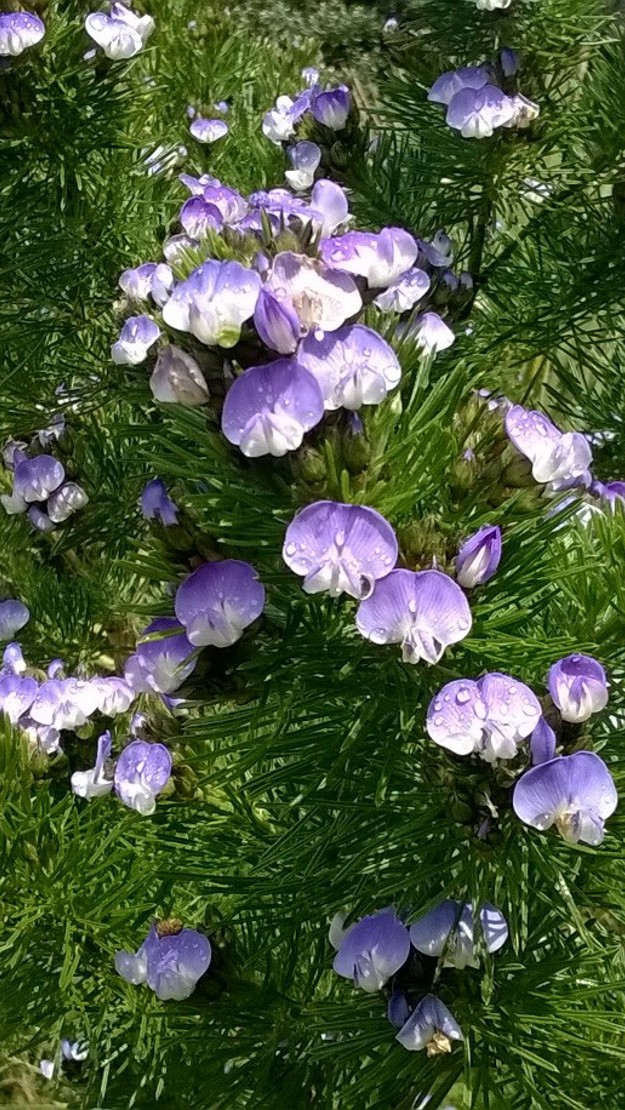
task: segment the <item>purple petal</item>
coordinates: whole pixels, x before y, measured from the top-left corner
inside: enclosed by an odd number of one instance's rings
[[[157,340],[161,334],[160,329],[152,318],[144,315],[128,318],[123,327],[118,341],[112,345],[111,350],[112,359],[117,364],[137,365],[146,359],[149,349]]]
[[[192,644],[187,637],[182,624],[173,618],[158,618],[145,629],[136,647],[136,656],[140,670],[149,688],[160,693],[169,694],[177,690],[194,670],[197,664],[197,655]]]
[[[452,1051],[452,1043],[455,1039],[461,1042],[464,1038],[461,1029],[451,1013],[437,997],[428,994],[420,1002],[396,1037],[400,1044],[411,1052],[426,1048],[429,1056]]]
[[[616,807],[618,798],[612,777],[605,763],[595,753],[580,751],[570,756],[559,757],[531,768],[516,783],[513,795],[513,807],[517,816],[524,822],[542,831],[555,824],[564,838],[573,843],[581,840],[594,846],[603,840],[603,823]]]
[[[163,309],[163,319],[169,326],[182,331],[190,331],[204,344],[231,347],[238,341],[242,325],[253,314],[261,283],[260,277],[256,271],[248,269],[234,261],[221,262],[214,260],[209,260],[201,265],[184,281],[178,284]]]
[[[24,715],[33,703],[38,691],[38,684],[35,679],[15,674],[0,676],[0,711],[8,717],[12,724],[16,724],[20,717]]]
[[[0,640],[11,640],[19,630],[27,624],[30,618],[30,613],[27,607],[21,601],[14,599],[6,599],[0,602]]]
[[[222,430],[229,442],[239,447],[245,456],[252,458],[268,454],[278,457],[298,448],[301,444],[305,433],[319,423],[324,411],[322,394],[313,375],[295,361],[284,359],[259,367],[251,367],[234,381],[226,397],[222,415]]]
[[[195,646],[213,645],[217,647],[231,646],[240,638],[243,632],[262,612],[265,601],[265,591],[263,585],[259,582],[254,568],[245,562],[236,560],[224,560],[217,563],[207,563],[193,572],[178,588],[175,601],[176,616],[186,628],[189,640]]]
[[[389,1000],[387,1011],[387,1017],[390,1023],[396,1028],[400,1029],[406,1022],[411,1013],[411,1009],[406,996],[401,990],[394,990]]]
[[[369,232],[353,231],[337,237],[321,239],[320,252],[326,264],[336,270],[365,277],[369,286],[376,289],[385,288],[408,272],[417,258],[418,248],[415,239],[402,228],[384,228],[378,235]]]
[[[465,588],[473,588],[486,582],[496,573],[501,559],[502,547],[501,529],[497,525],[482,527],[460,546],[456,559],[456,577],[459,584]]]
[[[446,684],[430,703],[427,714],[426,727],[429,736],[434,742],[458,755],[467,755],[480,748],[485,724],[486,708],[481,698],[479,684],[471,680],[461,679]]]
[[[415,663],[421,660],[431,663],[439,662],[446,647],[461,640],[469,633],[472,622],[470,608],[462,591],[447,575],[435,570],[416,572],[405,570],[395,570],[378,582],[371,596],[360,603],[356,618],[357,627],[362,634],[376,644],[401,643],[403,661]]]
[[[118,284],[126,295],[136,301],[146,301],[150,296],[152,289],[152,280],[158,264],[151,262],[141,264],[135,268],[124,270],[120,276]]]
[[[551,667],[548,674],[548,688],[554,702],[559,709],[564,720],[574,723],[582,723],[595,713],[600,712],[608,702],[608,686],[605,671],[599,662],[592,657],[581,654],[573,654],[560,660]]]
[[[25,50],[41,41],[45,33],[45,25],[37,15],[24,11],[17,12],[6,12],[0,13],[0,57],[14,57],[19,55]]]
[[[533,765],[537,765],[554,759],[556,752],[556,737],[554,732],[547,722],[544,717],[541,717],[531,735],[530,744],[530,749]]]
[[[198,141],[202,143],[212,143],[225,136],[229,132],[229,127],[225,121],[218,119],[209,119],[198,116],[191,124],[189,128],[190,134]]]
[[[89,500],[88,496],[82,487],[74,482],[66,482],[50,495],[47,508],[49,519],[55,524],[61,523],[85,506]]]
[[[122,802],[147,816],[154,810],[154,797],[166,786],[171,774],[172,761],[169,750],[160,743],[152,744],[137,739],[125,747],[116,763],[114,779],[115,788]]]
[[[426,312],[416,318],[414,322],[410,324],[406,333],[414,337],[418,347],[423,351],[426,356],[435,355],[442,350],[448,349],[455,341],[455,336],[453,332],[436,312]]]
[[[187,998],[194,990],[198,980],[207,970],[211,961],[211,946],[207,937],[193,929],[183,929],[180,933],[159,938],[158,943],[148,955],[147,974],[147,984],[161,1000],[175,999],[180,1000]]]
[[[439,103],[448,106],[456,94],[463,89],[479,89],[487,85],[490,79],[490,67],[485,65],[474,67],[467,67],[444,73],[435,81],[428,93],[428,100],[435,103]]]
[[[175,526],[178,522],[179,509],[169,497],[164,482],[158,478],[154,478],[146,483],[141,496],[141,512],[146,520],[157,520],[165,526]]]
[[[297,356],[297,361],[314,375],[323,395],[325,408],[331,411],[342,406],[353,411],[358,409],[364,404],[379,404],[386,396],[388,391],[396,387],[401,377],[401,366],[392,348],[372,329],[359,325],[350,325],[320,336],[312,332],[302,341]]]
[[[510,98],[495,86],[488,84],[477,90],[465,87],[456,93],[450,101],[445,120],[449,126],[460,131],[464,138],[482,138],[491,136],[496,128],[505,124],[514,117],[514,107]]]
[[[290,252],[284,252],[276,255],[267,284],[280,301],[288,299],[295,311],[303,328],[307,330],[317,327],[325,331],[334,331],[362,308],[362,299],[354,282],[350,275],[332,270],[316,259]]]
[[[351,96],[347,86],[341,86],[318,93],[312,100],[312,115],[316,121],[334,131],[338,131],[345,128],[351,108]]]
[[[46,500],[50,494],[60,486],[65,476],[65,471],[61,462],[52,456],[48,455],[41,455],[31,459],[26,459],[18,464],[15,470],[13,489],[14,494],[28,503]]]
[[[337,183],[324,179],[317,181],[312,190],[311,199],[311,207],[316,211],[320,212],[322,217],[321,235],[331,235],[348,217],[348,202],[344,191]]]
[[[296,349],[301,333],[300,323],[298,317],[288,299],[279,300],[269,289],[261,288],[254,313],[254,324],[261,339],[269,348],[282,354],[292,354]]]
[[[103,715],[111,717],[126,712],[134,700],[136,692],[122,678],[115,676],[110,676],[91,680],[97,689],[99,700],[98,708]]]
[[[391,907],[363,918],[348,931],[334,959],[333,968],[337,974],[354,980],[356,985],[369,992],[380,990],[388,979],[403,966],[409,956],[410,942],[408,931]]]
[[[539,701],[528,687],[511,676],[495,672],[486,675],[479,681],[480,695],[486,709],[486,730],[484,746],[480,752],[483,759],[491,763],[496,759],[508,759],[516,757],[518,743],[530,736],[540,719],[542,712]]]
[[[359,599],[369,595],[376,580],[388,574],[397,561],[398,545],[394,531],[385,519],[373,509],[356,505],[345,505],[330,501],[321,501],[308,506],[297,514],[287,529],[283,549],[283,559],[296,574],[305,575],[304,590],[312,594],[326,589],[334,597],[343,592]]]
[[[194,239],[200,239],[207,234],[209,230],[220,231],[223,227],[223,217],[216,207],[198,196],[192,196],[184,204],[180,212],[180,222],[185,232]]]
[[[416,267],[410,267],[390,284],[387,288],[374,299],[374,304],[383,311],[390,312],[404,313],[410,311],[414,306],[427,292],[430,287],[430,280],[425,271]]]

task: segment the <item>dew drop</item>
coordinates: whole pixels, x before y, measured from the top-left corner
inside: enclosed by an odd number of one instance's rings
[[[297,549],[296,545],[293,543],[288,543],[285,548],[285,552],[289,557],[295,554]]]
[[[438,712],[442,709],[442,704],[439,700],[434,703],[434,710]]]
[[[463,687],[457,692],[456,697],[456,701],[461,704],[465,704],[469,701],[471,696],[470,692],[467,688]]]

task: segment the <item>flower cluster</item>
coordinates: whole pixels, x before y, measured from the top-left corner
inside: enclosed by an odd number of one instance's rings
[[[519,62],[516,52],[506,49],[500,54],[495,64],[487,63],[462,68],[442,74],[434,83],[428,93],[428,101],[447,106],[446,122],[452,128],[460,131],[464,138],[483,138],[491,136],[495,130],[501,127],[521,129],[528,127],[539,116],[539,106],[518,92],[506,92],[502,86],[507,86],[517,73]]]
[[[501,911],[489,904],[483,904],[476,915],[471,904],[452,900],[445,900],[409,925],[390,907],[361,919],[345,930],[343,926],[345,915],[340,914],[333,920],[329,939],[337,950],[333,965],[336,973],[353,981],[355,986],[369,993],[385,990],[389,997],[387,1015],[390,1022],[399,1030],[396,1039],[409,1051],[425,1049],[428,1056],[451,1052],[455,1041],[464,1040],[462,1030],[444,1003],[430,992],[436,974],[446,968],[478,967],[480,952],[493,954],[503,947],[508,937],[507,923]]]
[[[433,699],[427,712],[426,729],[432,741],[459,756],[476,754],[491,764],[499,760],[515,760],[520,753],[525,753],[525,764],[530,756],[534,766],[522,773],[515,784],[512,801],[514,811],[523,822],[540,830],[555,827],[567,841],[599,844],[604,837],[604,823],[617,806],[617,794],[608,768],[600,757],[589,751],[578,750],[570,754],[556,755],[557,735],[544,717],[541,703],[525,684],[505,674],[491,673],[477,680],[459,679],[446,684]],[[549,671],[548,686],[553,705],[559,710],[562,721],[578,725],[604,708],[608,699],[607,680],[602,666],[590,656],[574,654],[556,662]]]
[[[12,475],[12,493],[0,495],[0,501],[8,515],[26,514],[31,525],[42,532],[50,532],[86,505],[89,499],[85,491],[78,483],[66,479],[65,467],[61,460],[49,452],[53,444],[62,440],[65,430],[65,423],[62,417],[53,422],[49,427],[38,432],[30,444],[11,440],[1,449],[5,467]]]

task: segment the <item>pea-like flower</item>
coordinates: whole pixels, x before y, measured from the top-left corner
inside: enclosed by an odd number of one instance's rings
[[[291,252],[282,252],[276,256],[267,280],[267,287],[275,294],[279,301],[288,301],[294,310],[305,333],[317,327],[325,332],[334,331],[343,325],[347,319],[359,312],[362,306],[361,296],[352,277],[348,274],[331,269],[319,260]]]
[[[408,313],[428,291],[430,287],[430,279],[424,270],[417,267],[411,267],[396,278],[379,294],[374,298],[374,305],[385,312]]]
[[[505,418],[506,433],[516,449],[531,461],[533,478],[540,483],[550,483],[553,489],[566,488],[571,485],[589,486],[591,478],[589,469],[592,459],[592,452],[587,437],[577,432],[563,433],[541,412],[525,409],[519,405],[514,405],[507,412]]]
[[[533,767],[522,775],[515,785],[513,796],[513,807],[516,814],[524,823],[542,831],[554,826],[567,842],[574,844],[580,841],[595,846],[603,841],[605,820],[616,810],[618,795],[610,772],[601,758],[592,752],[579,751],[569,756],[561,756]]]
[[[184,627],[175,618],[163,617],[155,620],[146,628],[136,646],[135,653],[126,660],[125,669],[125,680],[136,693],[153,691],[163,694],[170,694],[176,691],[193,672],[197,664],[197,655],[192,644],[186,636]]]
[[[28,622],[30,618],[30,613],[27,607],[23,603],[16,599],[7,598],[0,601],[0,640],[12,640],[16,633],[24,627]]]
[[[156,807],[156,796],[163,790],[170,778],[172,763],[170,752],[163,744],[135,740],[124,748],[116,763],[114,775],[114,785],[116,793],[123,804],[145,816],[151,815]]]
[[[316,121],[334,131],[339,131],[345,128],[351,108],[351,95],[349,90],[346,86],[343,85],[317,93],[312,99],[312,115]]]
[[[125,270],[120,276],[118,283],[123,292],[131,299],[137,302],[147,301],[152,291],[152,281],[158,265],[153,262],[145,262],[136,267]]]
[[[292,169],[285,171],[285,177],[289,185],[296,191],[305,191],[313,185],[315,173],[321,161],[321,149],[315,142],[301,141],[290,147],[287,152]]]
[[[443,73],[433,84],[428,93],[428,101],[448,106],[456,94],[465,89],[478,90],[487,85],[491,78],[491,68],[487,64],[473,67],[465,67]]]
[[[147,984],[160,1000],[184,1000],[193,993],[198,981],[207,970],[211,961],[212,951],[208,938],[194,929],[180,928],[174,933],[153,924],[145,941],[135,954],[123,950],[116,953],[115,968],[119,975],[133,985]]]
[[[36,679],[17,674],[0,674],[0,712],[6,715],[12,724],[16,724],[27,712],[32,704],[38,692],[38,684]]]
[[[411,924],[409,928],[411,944],[421,953],[438,958],[443,957],[443,966],[453,966],[459,968],[480,966],[475,951],[475,935],[477,931],[471,904],[452,900],[446,900]],[[477,916],[486,951],[493,954],[504,945],[508,937],[508,927],[502,912],[488,902],[481,906]]]
[[[100,694],[96,683],[75,678],[49,680],[41,684],[36,697],[30,708],[30,715],[36,723],[61,731],[65,729],[72,730],[83,726],[99,706]]]
[[[200,265],[187,279],[175,286],[171,296],[163,308],[163,319],[167,325],[180,331],[193,333],[202,343],[229,348],[237,344],[243,323],[253,315],[261,283],[260,276],[253,270],[247,269],[237,262],[209,260]]]
[[[25,11],[0,13],[0,57],[15,57],[21,55],[24,51],[40,42],[45,34],[45,26],[42,20],[35,14]]]
[[[111,346],[111,355],[114,362],[119,365],[138,365],[146,359],[150,348],[158,339],[160,335],[160,329],[154,320],[146,314],[128,318],[124,324],[118,340]]]
[[[77,796],[87,799],[102,796],[112,791],[113,785],[112,767],[107,766],[111,754],[112,740],[110,732],[106,731],[99,738],[97,744],[97,752],[95,766],[89,770],[74,772],[71,777],[71,784],[72,790]]]
[[[379,404],[386,396],[388,391],[394,389],[401,379],[401,368],[395,353],[388,343],[371,328],[356,324],[343,327],[329,333],[320,335],[312,332],[303,340],[297,354],[297,362],[312,373],[319,385],[323,396],[325,409],[331,411],[341,407],[356,411],[364,404]]]
[[[143,489],[141,496],[141,512],[145,519],[158,521],[164,526],[175,526],[178,522],[178,515],[180,510],[169,496],[164,482],[157,477],[147,482]]]
[[[201,369],[196,360],[182,349],[174,345],[167,345],[159,351],[154,369],[150,378],[150,386],[154,399],[162,403],[177,403],[190,407],[198,407],[208,402],[210,398],[208,387]]]
[[[190,133],[198,142],[206,144],[211,144],[224,137],[228,134],[229,130],[228,124],[223,119],[213,119],[198,117],[190,124],[189,129]]]
[[[422,660],[430,664],[438,663],[447,647],[465,638],[471,629],[472,620],[469,605],[460,587],[448,576],[437,570],[412,571],[398,568],[377,582],[371,595],[360,603],[356,617],[356,624],[362,635],[376,644],[396,643],[401,645],[403,662],[417,663]]]
[[[100,12],[90,13],[85,20],[85,28],[88,34],[111,60],[129,59],[141,51],[155,28],[155,22],[149,15],[138,16],[121,2],[112,3],[110,13]]]
[[[245,456],[253,458],[269,454],[278,458],[300,447],[305,433],[317,425],[324,415],[324,405],[321,390],[314,376],[296,361],[284,359],[261,366],[249,368],[233,382],[226,397],[222,413],[222,431],[229,442],[239,447]]]
[[[453,1048],[453,1042],[464,1040],[462,1030],[448,1008],[436,996],[429,994],[421,1000],[404,1025],[397,1034],[396,1038],[402,1046],[410,1051],[425,1049],[428,1056],[450,1053]]]
[[[178,620],[185,626],[188,639],[195,648],[210,645],[222,648],[232,646],[242,635],[244,630],[260,616],[265,604],[265,590],[252,566],[244,561],[229,559],[214,563],[207,563],[191,573],[178,588],[175,599],[175,610]]]
[[[378,234],[364,231],[350,231],[340,236],[322,239],[320,243],[320,253],[325,263],[334,270],[364,277],[370,289],[385,289],[407,272],[414,264],[418,254],[417,240],[402,228],[390,227],[382,229]]]
[[[454,95],[448,106],[446,117],[447,124],[454,129],[459,130],[464,138],[475,138],[480,139],[491,136],[496,128],[506,125],[514,119],[515,109],[512,99],[496,86],[487,84],[478,89],[464,87]]]
[[[541,717],[534,729],[530,738],[530,749],[533,766],[539,764],[552,760],[555,756],[556,752],[556,736],[554,731],[543,716]]]
[[[281,299],[269,289],[261,288],[254,313],[254,325],[262,341],[272,350],[284,355],[293,354],[297,347],[301,334],[301,327],[299,319],[290,301],[286,298]]]
[[[393,908],[390,907],[363,918],[346,931],[342,938],[333,963],[334,971],[341,976],[352,979],[355,985],[370,993],[376,992],[406,963],[410,950],[410,940],[407,928],[397,916]]]
[[[42,455],[32,458],[25,458],[17,464],[14,474],[13,485],[13,497],[19,499],[28,504],[46,500],[63,482],[65,475],[65,471],[62,463],[51,455]]]
[[[53,524],[62,523],[85,506],[89,502],[89,497],[83,488],[76,482],[66,482],[51,494],[48,500],[47,509],[47,516]]]
[[[446,684],[432,700],[427,711],[426,730],[434,742],[458,755],[468,755],[475,752],[484,760],[491,763],[498,759],[514,759],[520,744],[532,734],[542,714],[540,703],[529,687],[509,675],[493,672],[476,681],[461,679]]]
[[[283,559],[292,571],[304,577],[303,588],[308,593],[326,591],[335,597],[344,592],[359,600],[370,595],[376,582],[389,573],[397,561],[398,545],[394,531],[389,523],[373,509],[363,506],[321,501],[307,506],[298,513],[287,528],[283,549]]]
[[[592,714],[602,711],[608,701],[608,685],[605,671],[599,662],[592,657],[582,654],[573,654],[556,662],[550,669],[548,675],[548,688],[554,702],[560,711],[563,720],[578,724],[588,720]]]
[[[459,584],[465,588],[473,588],[483,584],[493,577],[497,570],[501,559],[502,549],[501,531],[498,525],[482,527],[464,542],[460,548],[456,557],[456,577]]]

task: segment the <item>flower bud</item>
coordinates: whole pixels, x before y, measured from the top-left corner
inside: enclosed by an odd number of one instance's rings
[[[347,87],[343,85],[320,93],[314,99],[312,106],[312,114],[315,120],[330,129],[336,131],[342,130],[345,126],[351,109],[351,96]]]
[[[501,531],[497,525],[482,527],[461,546],[456,557],[456,577],[459,584],[465,588],[473,588],[486,582],[494,575],[500,563],[502,550]]]
[[[204,376],[197,362],[183,350],[173,345],[169,345],[160,350],[150,381],[150,385],[154,399],[164,403],[178,403],[193,408],[207,403],[210,395]]]
[[[591,715],[602,710],[608,702],[608,685],[604,669],[595,658],[581,654],[573,654],[556,662],[550,669],[548,675],[548,688],[553,700],[565,721],[578,724],[588,720]]]
[[[295,351],[300,338],[301,330],[298,317],[288,299],[280,301],[271,291],[262,288],[259,294],[254,313],[254,324],[261,339],[270,349],[282,354],[290,354]]]

